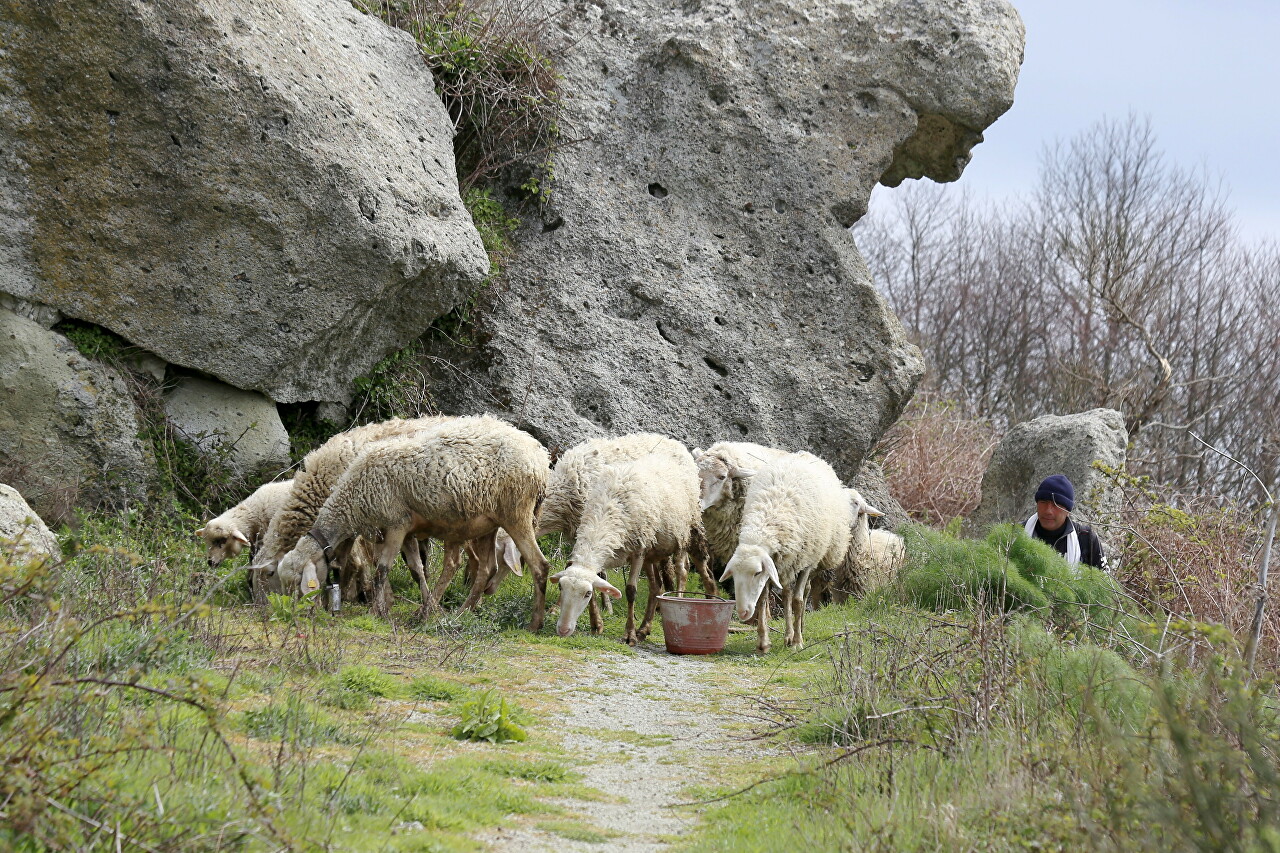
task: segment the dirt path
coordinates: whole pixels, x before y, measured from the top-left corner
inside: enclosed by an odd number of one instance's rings
[[[565,748],[586,762],[576,769],[585,774],[585,783],[619,799],[616,803],[565,801],[561,804],[577,814],[576,819],[610,837],[606,843],[576,841],[535,829],[499,830],[483,838],[495,851],[626,851],[630,853],[660,850],[691,827],[697,816],[690,809],[669,807],[686,800],[683,791],[690,785],[709,782],[719,759],[741,746],[730,739],[713,711],[707,675],[715,669],[710,661],[639,648],[634,655],[610,654],[582,661],[557,692],[570,709],[562,722]]]

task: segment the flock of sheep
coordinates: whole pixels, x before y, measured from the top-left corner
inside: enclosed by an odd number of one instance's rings
[[[534,594],[529,630],[540,631],[545,617],[547,580],[560,585],[558,634],[572,634],[585,608],[594,633],[603,631],[601,609],[623,593],[606,579],[607,569],[625,569],[627,602],[626,642],[633,644],[647,637],[660,592],[684,589],[691,565],[700,574],[705,592],[717,591],[709,561],[726,566],[719,580],[732,579],[739,619],[756,619],[759,651],[768,651],[769,585],[782,589],[787,646],[802,647],[805,606],[841,600],[870,579],[893,574],[905,554],[901,538],[869,527],[869,517],[881,514],[855,490],[843,486],[829,464],[808,452],[793,453],[744,442],[718,442],[703,452],[651,432],[589,440],[566,451],[552,469],[546,449],[532,436],[497,418],[435,416],[370,424],[339,434],[306,456],[293,481],[271,482],[200,529],[212,568],[249,546],[254,551],[249,579],[259,599],[268,591],[306,594],[337,582],[344,598],[364,597],[375,614],[386,616],[390,606],[389,570],[401,553],[419,586],[424,614],[434,609],[466,557],[470,592],[463,607],[473,607],[522,565],[533,572]],[[550,576],[536,536],[558,531],[572,548],[567,569]],[[430,538],[445,546],[441,572],[433,588],[428,582],[423,552]],[[650,585],[646,613],[637,628],[634,603],[642,572]]]

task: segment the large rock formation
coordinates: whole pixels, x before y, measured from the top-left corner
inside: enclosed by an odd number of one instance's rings
[[[1123,415],[1116,410],[1101,408],[1082,413],[1060,416],[1047,415],[1014,426],[995,449],[982,481],[982,501],[966,524],[976,534],[994,522],[1024,522],[1035,510],[1034,494],[1039,482],[1053,474],[1065,474],[1074,486],[1077,502],[1072,516],[1088,522],[1113,520],[1121,496],[1112,481],[1094,466],[1095,461],[1110,469],[1122,469],[1126,460],[1128,436]]]
[[[72,505],[116,504],[142,499],[156,472],[149,448],[139,438],[140,425],[136,417],[133,402],[121,376],[115,370],[84,358],[66,338],[12,312],[0,307],[0,476],[23,492],[42,516],[56,518],[65,514]]]
[[[554,447],[606,432],[651,429],[703,446],[717,439],[745,439],[822,454],[847,478],[908,401],[923,370],[922,359],[875,289],[847,228],[864,213],[873,185],[926,175],[937,180],[957,179],[982,131],[1010,106],[1021,57],[1024,28],[1011,6],[998,0],[924,0],[920,2],[563,0],[572,135],[588,138],[556,152],[554,193],[540,220],[518,234],[519,256],[511,265],[509,287],[489,294],[480,325],[483,343],[472,355],[441,349],[454,364],[440,372],[439,392],[446,408],[503,411]]]
[[[236,387],[264,392],[276,401],[348,399],[351,379],[413,338],[481,281],[489,262],[459,197],[452,153],[452,127],[411,37],[355,10],[346,0],[0,0],[0,290],[108,328],[168,362],[204,371]]]

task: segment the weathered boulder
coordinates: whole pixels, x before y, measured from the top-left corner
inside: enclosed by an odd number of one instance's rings
[[[1120,495],[1104,474],[1093,467],[1095,461],[1111,469],[1123,468],[1126,460],[1128,437],[1123,414],[1111,409],[1099,408],[1087,412],[1062,416],[1048,415],[1014,426],[996,447],[982,481],[982,500],[966,525],[975,533],[996,522],[1024,522],[1035,510],[1034,493],[1039,483],[1051,474],[1065,474],[1075,487],[1076,503],[1072,516],[1088,523],[1111,520],[1119,508]]]
[[[20,559],[50,558],[56,561],[61,559],[61,550],[56,538],[45,524],[27,503],[18,491],[7,485],[0,483],[0,554],[11,559],[15,556]]]
[[[164,399],[165,414],[181,435],[204,452],[224,461],[233,474],[242,477],[259,475],[266,480],[290,464],[290,440],[274,403],[262,394],[242,390],[217,382],[194,377],[182,377]]]
[[[489,264],[478,235],[459,197],[452,153],[453,128],[411,37],[357,11],[345,0],[0,0],[0,290],[105,327],[162,358],[283,401],[348,399],[351,379],[412,339],[483,279]]]
[[[57,517],[74,505],[114,504],[142,498],[155,473],[150,451],[141,439],[133,402],[121,376],[111,368],[84,358],[66,338],[8,310],[0,309],[0,466],[4,479],[19,489],[43,517]]]
[[[909,515],[890,491],[882,467],[877,463],[867,461],[849,484],[858,491],[867,502],[883,513],[880,518],[872,520],[871,527],[894,530],[912,520]]]
[[[561,0],[566,41],[569,124],[580,141],[556,152],[554,192],[540,219],[521,229],[507,287],[487,293],[480,315],[480,349],[438,347],[451,366],[440,369],[437,395],[446,410],[501,410],[552,446],[567,446],[593,435],[643,429],[664,432],[701,447],[720,439],[743,439],[821,454],[848,478],[908,401],[924,369],[921,357],[872,285],[870,274],[847,228],[864,213],[873,185],[926,175],[940,181],[957,178],[981,132],[1010,106],[1023,46],[1023,25],[1012,7],[1000,0],[889,2],[670,0]]]

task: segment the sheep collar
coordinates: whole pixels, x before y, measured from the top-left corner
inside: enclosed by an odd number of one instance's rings
[[[322,533],[318,529],[313,528],[306,534],[312,538],[320,545],[323,554],[327,555],[332,548],[332,544],[328,542]]]

